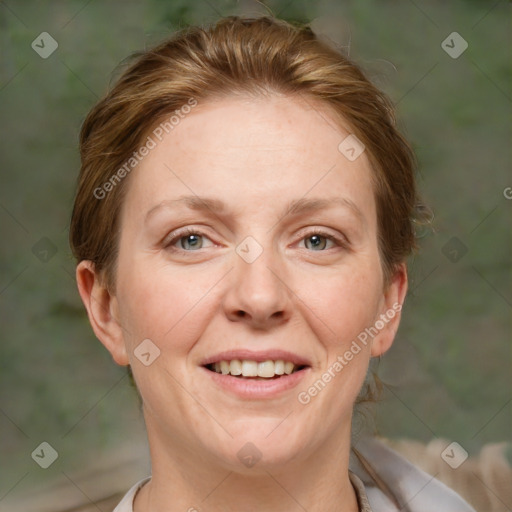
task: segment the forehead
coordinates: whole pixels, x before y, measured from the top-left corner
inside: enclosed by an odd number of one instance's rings
[[[185,194],[223,198],[224,203],[245,206],[246,210],[264,202],[268,207],[306,197],[332,197],[340,195],[354,201],[370,217],[374,216],[375,210],[371,180],[371,168],[364,152],[352,162],[340,151],[339,146],[350,134],[349,126],[338,121],[328,107],[312,99],[300,97],[269,96],[260,98],[240,97],[229,97],[206,102],[197,106],[166,132],[153,130],[149,135],[155,144],[130,177],[131,182],[125,202],[137,204],[138,208],[147,211],[159,203]]]

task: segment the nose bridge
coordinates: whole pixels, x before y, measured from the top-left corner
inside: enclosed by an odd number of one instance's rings
[[[289,290],[283,281],[284,269],[278,253],[270,244],[264,246],[251,237],[247,237],[236,249],[232,286],[226,306],[227,312],[231,317],[244,318],[248,321],[260,324],[287,318],[289,314]]]

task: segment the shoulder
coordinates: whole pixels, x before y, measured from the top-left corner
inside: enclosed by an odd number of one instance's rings
[[[369,503],[373,512],[393,512],[401,510],[409,510],[413,512],[430,512],[434,509],[438,512],[451,512],[455,509],[459,512],[476,512],[459,495],[445,485],[410,462],[386,445],[374,438],[366,438],[356,442],[352,448],[350,463],[350,470],[363,482]]]

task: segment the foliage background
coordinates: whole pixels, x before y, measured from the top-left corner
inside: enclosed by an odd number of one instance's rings
[[[376,431],[389,437],[427,441],[437,436],[457,441],[472,454],[485,443],[510,439],[511,425],[510,316],[512,300],[510,264],[512,201],[505,198],[504,190],[512,185],[510,153],[511,78],[510,3],[503,1],[392,1],[276,0],[265,3],[274,14],[289,20],[313,21],[313,26],[345,48],[397,105],[401,127],[415,147],[419,162],[418,176],[423,194],[435,213],[436,234],[424,233],[421,252],[411,260],[411,286],[402,325],[393,349],[381,360],[379,372],[385,384],[383,399],[375,410]],[[0,1],[0,81],[1,123],[0,226],[3,240],[0,256],[1,343],[0,348],[0,499],[6,495],[26,492],[32,485],[84,466],[125,446],[144,445],[143,425],[135,393],[129,386],[125,371],[115,366],[90,329],[76,289],[73,262],[67,242],[69,219],[78,168],[77,137],[86,113],[109,86],[114,68],[130,53],[156,42],[186,24],[212,22],[221,15],[264,11],[256,2],[224,0],[66,1]],[[48,441],[59,453],[59,462],[46,471],[40,470],[29,456],[41,441]],[[44,30],[58,40],[58,50],[46,60],[31,49],[31,42]],[[461,34],[470,46],[458,59],[451,59],[440,44],[453,30]],[[455,236],[468,251],[455,262],[450,241]],[[37,258],[38,243],[54,254],[46,262]]]

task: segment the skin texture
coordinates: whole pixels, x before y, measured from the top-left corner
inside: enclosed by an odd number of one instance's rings
[[[394,306],[403,302],[407,286],[405,266],[401,267],[385,290],[378,249],[376,207],[371,182],[371,167],[365,154],[350,162],[337,148],[350,131],[336,124],[327,107],[304,98],[273,95],[265,98],[230,97],[200,104],[152,150],[132,173],[123,209],[115,293],[105,290],[90,261],[81,262],[77,269],[78,286],[95,333],[120,365],[131,364],[143,401],[152,460],[152,481],[142,488],[135,502],[135,511],[172,510],[244,511],[261,510],[356,511],[358,506],[347,474],[352,410],[372,356],[380,356],[390,347],[399,323],[399,312],[306,406],[297,400],[298,393],[307,390],[349,347],[358,335]],[[310,360],[311,368],[298,386],[272,399],[242,400],[218,388],[200,366],[202,359],[228,349],[268,350],[276,348],[293,352]],[[287,213],[289,202],[303,198],[345,198],[358,208],[339,206],[296,214]],[[224,212],[192,211],[184,205],[155,207],[185,195],[216,198],[227,204]],[[161,350],[160,356],[147,367],[133,355],[137,346],[148,337]],[[250,264],[238,255],[236,247],[250,235],[263,249],[259,257]],[[263,457],[251,469],[243,465],[236,454],[248,441],[255,445]],[[176,230],[185,226],[204,236],[192,240]],[[342,239],[340,243],[314,237],[319,229]]]

